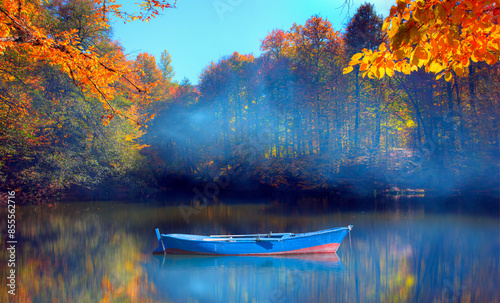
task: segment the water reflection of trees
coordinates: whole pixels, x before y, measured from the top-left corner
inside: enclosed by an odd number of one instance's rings
[[[93,204],[89,210],[86,206],[61,206],[54,210],[42,207],[35,211],[31,208],[20,208],[18,224],[19,236],[17,289],[19,302],[76,302],[121,301],[130,302],[172,299],[172,292],[164,289],[165,280],[154,278],[159,266],[149,253],[157,246],[153,228],[160,227],[163,232],[179,232],[205,234],[216,233],[276,232],[284,231],[297,232],[354,224],[351,246],[347,237],[343,242],[338,253],[343,265],[342,271],[303,266],[290,266],[286,263],[266,263],[269,267],[244,266],[233,262],[220,268],[216,290],[225,297],[243,301],[258,298],[272,302],[299,302],[303,299],[321,302],[500,302],[499,277],[500,251],[498,221],[493,219],[452,215],[432,215],[420,210],[405,209],[396,211],[367,213],[334,211],[328,210],[306,214],[292,211],[284,215],[279,211],[269,211],[275,206],[267,204],[241,205],[210,204],[192,219],[190,224],[185,223],[177,207],[169,207],[117,204]],[[211,293],[185,292],[186,300],[199,301]],[[252,285],[270,285],[268,297],[260,296]],[[6,272],[5,241],[2,241],[2,273]],[[200,270],[198,265],[187,265],[182,270]],[[7,302],[7,292],[0,294],[0,301]],[[167,279],[170,284],[176,278],[174,274]],[[1,283],[6,284],[6,276],[1,274]],[[0,226],[1,235],[5,235],[5,226]]]
[[[385,214],[374,220],[369,218],[365,224],[369,226],[378,223],[374,229],[366,228],[366,234],[353,238],[353,254],[344,255],[346,266],[350,265],[353,272],[349,278],[355,278],[347,292],[356,295],[356,302],[498,302],[500,298],[500,290],[493,285],[499,280],[499,235],[495,221],[491,220],[481,223],[477,219],[458,216],[423,216],[419,219],[413,218],[390,224],[384,223],[388,221],[383,217],[392,217],[392,214]],[[358,230],[363,227],[358,225]]]
[[[140,263],[145,257],[138,249],[141,245],[118,224],[108,223],[97,214],[81,212],[75,215],[59,209],[40,208],[36,211],[25,208],[18,222],[18,228],[22,237],[18,254],[17,292],[16,297],[17,302],[115,302],[150,302],[154,289]],[[7,302],[8,300],[6,292],[2,292],[0,301]]]

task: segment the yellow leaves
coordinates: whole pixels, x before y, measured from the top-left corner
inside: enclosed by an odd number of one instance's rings
[[[363,61],[359,59],[362,59],[364,56],[366,59],[366,53],[364,52],[360,52],[362,53],[357,53],[352,56],[348,66],[343,69],[343,74],[345,74],[349,73],[353,70],[353,66],[359,64]],[[363,70],[363,68],[360,69]]]
[[[411,65],[406,63],[403,63],[401,67],[401,72],[405,74],[410,74],[411,72]]]
[[[406,122],[406,126],[409,128],[411,128],[415,127],[416,124],[415,123],[412,119],[408,119]]]
[[[370,50],[364,50],[363,52],[365,53],[363,61],[367,63],[373,63],[378,57],[378,52],[373,52]]]
[[[397,66],[394,62],[394,55],[387,48],[385,43],[379,46],[379,50],[374,52],[374,51],[365,49],[360,53],[354,55],[351,60],[348,67],[344,68],[343,73],[345,74],[350,72],[354,69],[354,65],[360,65],[359,69],[362,73],[362,77],[375,78],[382,78],[386,75],[390,76],[390,77],[394,76],[395,72],[400,70],[400,66]]]
[[[364,54],[362,53],[357,53],[353,55],[351,59],[351,63],[353,61],[359,60],[362,56],[363,57]]]
[[[387,70],[383,67],[380,67],[376,69],[376,71],[375,75],[379,78],[383,78],[385,74],[385,70]]]
[[[390,77],[393,77],[394,75],[394,69],[390,68],[386,68],[386,70],[385,70],[387,75]]]
[[[452,77],[451,71],[450,73],[449,71],[445,73],[445,79],[447,82],[451,81]]]
[[[385,75],[392,76],[395,70],[408,74],[423,67],[428,72],[436,73],[437,78],[444,76],[447,81],[452,80],[452,71],[458,78],[466,75],[470,60],[477,62],[484,62],[491,65],[497,63],[500,58],[500,26],[498,19],[500,12],[498,8],[491,9],[492,1],[484,0],[466,0],[462,1],[444,0],[409,0],[407,1],[397,1],[397,6],[393,6],[383,25],[383,30],[387,32],[391,48],[386,50],[382,45],[377,52],[364,52],[365,56],[362,60],[352,60],[349,64],[360,64],[360,71],[368,71],[363,75],[379,77],[384,74],[380,68],[385,68]],[[390,61],[393,67],[389,66]]]
[[[440,72],[444,69],[442,65],[442,64],[439,63],[435,61],[432,61],[427,67],[427,71],[430,72],[434,73],[436,74]]]
[[[496,51],[498,52],[500,50],[500,26],[497,25],[496,27],[497,27],[496,31],[499,35],[499,37],[496,39],[491,39],[491,43],[488,44],[490,50]]]
[[[146,144],[135,144],[134,147],[135,148],[138,150],[140,150],[147,147],[150,147],[150,145]]]
[[[131,142],[135,142],[133,141],[138,137],[134,134],[126,134],[125,139],[125,141]]]
[[[388,30],[391,24],[391,19],[387,18],[384,22],[382,26],[382,31],[387,31],[387,28]]]
[[[389,39],[393,39],[394,37],[398,32],[399,28],[401,24],[401,19],[400,19],[397,17],[393,17],[393,18],[389,20],[389,18],[386,19],[386,22],[390,22],[390,26],[388,27],[386,31]],[[388,20],[390,21],[387,21]]]
[[[343,69],[343,74],[351,73],[350,72],[354,69],[353,68],[350,64],[349,66]]]
[[[410,11],[406,9],[406,10],[403,11],[402,15],[402,19],[407,20],[409,20],[411,15]]]

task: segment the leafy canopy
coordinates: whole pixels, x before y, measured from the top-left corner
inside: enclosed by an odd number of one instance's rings
[[[396,71],[408,74],[421,68],[428,72],[435,73],[438,79],[444,76],[447,81],[451,80],[453,75],[462,76],[468,74],[468,68],[472,61],[477,62],[485,62],[491,66],[498,61],[500,54],[500,26],[498,18],[500,13],[500,2],[492,0],[398,0],[396,5],[391,8],[390,13],[383,25],[383,29],[387,34],[389,40],[383,43],[375,50],[366,49],[352,56],[349,66],[344,69],[344,74],[352,71],[354,65],[359,65],[363,76],[382,78],[385,74],[392,77]]]
[[[44,62],[56,67],[69,76],[74,83],[84,91],[99,99],[107,110],[112,113],[108,116],[124,115],[110,105],[109,101],[116,95],[116,82],[125,83],[133,91],[145,97],[148,87],[139,86],[135,80],[135,74],[117,45],[115,51],[103,52],[95,45],[87,45],[82,42],[81,32],[76,27],[54,31],[52,26],[46,23],[50,9],[71,2],[66,0],[3,0],[0,4],[0,56],[7,52],[20,56],[28,56],[35,63],[39,61]],[[143,0],[138,3],[139,13],[132,13],[122,10],[122,5],[113,0],[78,0],[87,4],[85,23],[94,25],[93,32],[101,32],[110,28],[109,14],[122,19],[126,22],[136,20],[148,21],[158,15],[161,10],[175,6],[164,0]],[[0,73],[0,79],[6,75]]]

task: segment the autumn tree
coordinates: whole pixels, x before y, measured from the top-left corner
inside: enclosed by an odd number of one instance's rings
[[[365,3],[358,8],[356,13],[348,24],[344,38],[347,50],[347,54],[351,56],[355,53],[359,52],[363,49],[374,49],[383,42],[382,27],[382,18],[376,15],[373,4]],[[360,119],[360,91],[359,68],[356,66],[354,79],[355,91],[355,111],[354,134],[354,148],[358,147],[358,138]]]
[[[291,47],[290,42],[291,44],[290,34],[281,29],[275,29],[264,38],[261,42],[260,49],[264,52],[270,55],[272,59],[279,60],[284,57],[289,53]]]
[[[136,58],[134,62],[133,67],[138,77],[137,83],[144,87],[149,91],[148,98],[143,99],[142,106],[146,106],[152,101],[161,99],[167,92],[166,89],[167,84],[163,79],[162,71],[158,68],[155,57],[153,55],[146,53],[140,53]]]
[[[165,49],[161,54],[160,60],[159,63],[159,67],[162,73],[163,79],[169,83],[173,82],[173,78],[175,75],[175,73],[173,69],[171,55]]]
[[[0,151],[0,177],[10,189],[22,188],[27,201],[40,202],[73,185],[93,189],[106,184],[123,182],[133,174],[128,174],[138,167],[140,144],[135,140],[143,134],[138,125],[151,115],[145,116],[144,106],[151,100],[149,83],[143,83],[135,71],[133,62],[127,59],[117,43],[111,41],[107,13],[119,13],[119,7],[108,1],[72,0],[68,1],[3,1],[0,5],[0,109],[3,118],[0,124],[0,138],[3,147]],[[151,5],[142,15],[143,19],[151,18]],[[163,3],[149,2],[159,9]],[[128,20],[134,16],[121,14]],[[127,119],[113,119],[116,115]]]
[[[317,150],[327,152],[329,148],[330,132],[330,120],[328,117],[332,109],[331,98],[331,93],[337,91],[341,88],[338,81],[341,74],[340,69],[343,51],[340,33],[334,31],[329,21],[318,16],[314,16],[307,20],[304,26],[295,24],[292,26],[291,33],[292,41],[294,45],[292,59],[294,66],[295,72],[302,84],[302,90],[301,103],[312,108],[313,115],[306,117],[306,121],[315,121],[317,124],[314,129],[311,127],[305,137],[312,140],[306,140],[306,149],[309,154],[313,153],[314,146],[317,145]]]
[[[104,108],[113,114],[109,117],[123,114],[109,103],[114,93],[113,84],[121,79],[138,93],[143,93],[145,89],[136,85],[131,78],[129,67],[123,65],[115,53],[101,53],[96,45],[87,45],[86,40],[88,36],[109,28],[109,14],[119,17],[126,21],[137,20],[148,20],[159,14],[159,11],[173,6],[169,2],[145,0],[139,3],[140,10],[139,14],[131,14],[122,10],[122,6],[114,1],[88,0],[71,1],[67,4],[60,1],[43,2],[39,0],[34,1],[18,0],[6,0],[0,6],[0,55],[9,52],[28,54],[33,61],[41,61],[57,67],[64,73],[70,76],[71,80],[82,89],[102,101]],[[44,21],[45,13],[57,10],[61,25]],[[75,19],[64,18],[64,14],[70,14]],[[81,14],[80,8],[86,10],[86,14]]]
[[[297,141],[295,138],[289,138],[289,130],[292,128],[296,129],[298,125],[297,121],[298,117],[297,107],[295,101],[290,94],[290,89],[293,85],[293,76],[291,59],[292,41],[291,33],[280,29],[275,29],[266,36],[262,41],[260,48],[264,53],[262,64],[265,88],[267,99],[271,106],[276,109],[276,112],[279,117],[274,124],[274,154],[279,157],[282,151],[287,157],[289,153],[297,153],[297,149],[294,148]],[[282,133],[281,127],[285,135],[284,142],[285,143],[281,144]],[[283,151],[280,150],[282,145],[284,146]],[[292,144],[292,151],[288,146]]]
[[[111,31],[109,27],[105,28],[99,24],[94,22],[91,12],[96,8],[94,2],[87,0],[74,0],[72,1],[47,1],[44,6],[45,10],[45,16],[41,20],[40,27],[44,28],[48,31],[49,35],[55,37],[69,31],[75,31],[76,38],[74,44],[77,48],[83,51],[88,49],[91,45],[104,52],[102,40],[107,40]]]

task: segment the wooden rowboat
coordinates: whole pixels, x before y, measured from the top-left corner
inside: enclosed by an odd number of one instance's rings
[[[184,234],[160,234],[159,228],[155,230],[159,243],[159,247],[152,252],[155,254],[192,254],[215,255],[274,255],[295,254],[328,253],[335,253],[346,235],[354,227],[350,225],[347,227],[341,227],[306,233],[278,233],[235,235],[213,235],[207,236]]]

